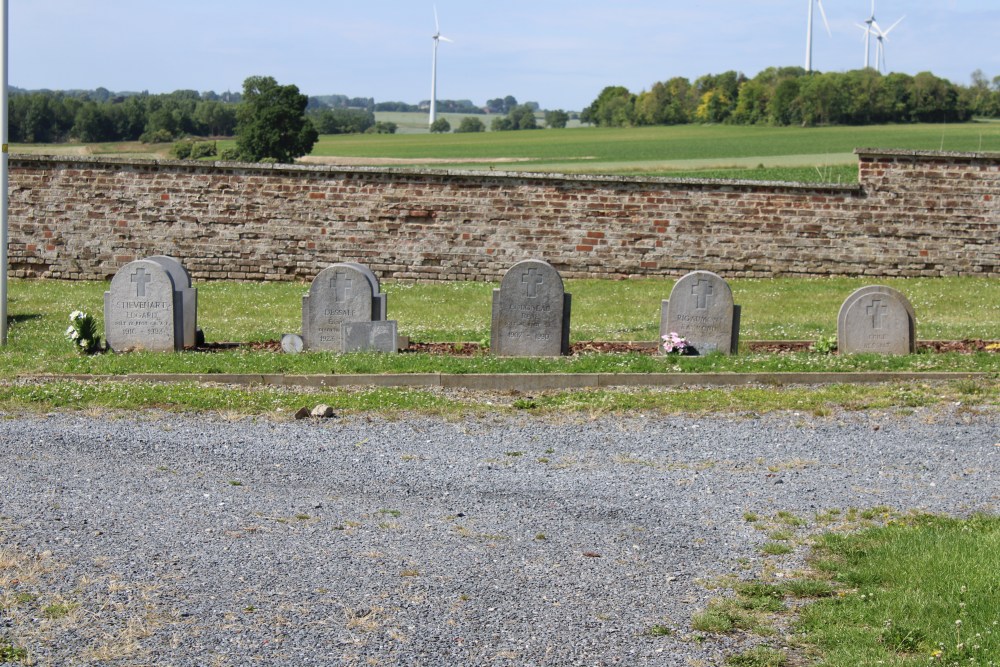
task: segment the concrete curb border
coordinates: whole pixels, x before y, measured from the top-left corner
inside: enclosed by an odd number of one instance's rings
[[[33,379],[91,381],[109,381],[171,383],[189,382],[234,385],[247,387],[264,386],[315,388],[374,387],[466,389],[480,391],[535,391],[591,389],[622,387],[662,388],[671,387],[729,387],[755,385],[785,386],[790,385],[863,384],[912,381],[942,381],[964,379],[983,379],[995,375],[987,372],[843,372],[791,373],[771,372],[767,373],[726,373],[586,374],[429,374],[343,375],[173,374],[87,375],[29,376]]]

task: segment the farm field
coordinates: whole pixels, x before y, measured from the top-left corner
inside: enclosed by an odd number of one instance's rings
[[[631,128],[591,128],[454,135],[340,135],[322,136],[309,160],[332,159],[357,163],[360,157],[377,164],[379,160],[406,160],[406,164],[516,171],[651,175],[677,175],[682,172],[731,169],[757,171],[760,164],[765,168],[797,168],[809,172],[826,170],[835,182],[838,174],[826,167],[856,165],[854,148],[867,147],[965,151],[1000,151],[1000,122],[982,122],[965,124],[804,128],[707,125]]]
[[[849,182],[857,180],[855,148],[866,147],[930,150],[1000,152],[1000,121],[984,121],[969,123],[802,128],[706,125],[630,128],[602,128],[582,127],[553,130],[457,134],[323,135],[303,162],[392,167],[418,167],[585,174],[596,174],[838,182]],[[134,142],[103,144],[12,145],[13,153],[125,156],[169,159],[170,144],[145,145]],[[426,122],[425,114],[382,114],[396,122],[406,119],[415,129],[417,121]],[[219,150],[234,145],[233,140],[219,140]],[[456,126],[461,115],[454,113]]]

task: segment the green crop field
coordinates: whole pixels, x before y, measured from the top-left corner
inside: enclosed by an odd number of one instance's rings
[[[351,165],[368,164],[389,167],[421,167],[590,174],[634,175],[826,182],[849,182],[857,180],[855,148],[864,147],[927,150],[1000,152],[1000,121],[983,121],[960,124],[934,124],[818,127],[814,128],[700,125],[617,128],[572,127],[559,130],[549,130],[453,134],[430,134],[425,131],[426,113],[379,113],[379,119],[400,124],[400,133],[393,135],[323,135],[305,161]],[[13,145],[13,153],[123,156],[169,158],[169,144],[146,145],[136,143]],[[217,141],[219,150],[236,145],[233,140]],[[457,127],[462,114],[444,114]],[[489,126],[489,115],[481,117]]]
[[[837,165],[855,165],[854,148],[867,147],[962,151],[1000,151],[1000,122],[980,122],[963,124],[801,128],[694,125],[634,128],[571,128],[555,130],[440,135],[422,134],[400,135],[323,135],[311,154],[315,157],[403,159],[410,163],[469,168],[574,173],[657,174],[737,168],[778,167],[821,171]]]

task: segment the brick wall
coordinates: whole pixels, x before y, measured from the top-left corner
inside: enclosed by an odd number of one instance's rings
[[[476,172],[390,171],[368,168],[192,163],[70,157],[10,156],[9,259],[11,276],[108,280],[123,263],[148,255],[165,254],[180,258],[196,279],[277,280],[312,279],[323,267],[338,261],[361,261],[382,278],[433,280],[497,280],[513,262],[527,258],[547,259],[566,277],[676,276],[695,269],[712,270],[726,277],[856,275],[883,276],[1000,275],[1000,154],[965,154],[859,149],[860,185],[834,186]]]

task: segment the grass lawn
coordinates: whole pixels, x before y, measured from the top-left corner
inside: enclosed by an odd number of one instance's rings
[[[881,665],[900,667],[929,664],[987,667],[997,665],[1000,649],[1000,598],[995,574],[1000,570],[1000,516],[978,515],[962,519],[916,513],[901,513],[881,507],[868,509],[824,510],[809,518],[782,511],[769,518],[746,512],[743,518],[770,536],[762,549],[764,563],[757,579],[723,577],[718,583],[735,594],[716,598],[691,618],[694,631],[714,634],[743,632],[762,637],[763,643],[748,651],[728,657],[726,664],[750,667],[781,667],[804,664],[838,667]],[[806,570],[788,571],[770,557],[792,552],[795,546],[809,545]]]
[[[9,290],[10,344],[0,354],[0,376],[9,378],[26,373],[289,373],[293,374],[442,372],[449,373],[596,372],[744,372],[893,370],[1000,371],[1000,354],[921,354],[892,357],[869,355],[836,356],[811,353],[712,355],[703,358],[650,356],[639,354],[585,354],[553,359],[506,359],[483,354],[467,357],[415,354],[396,355],[308,353],[294,355],[242,349],[174,354],[135,353],[76,356],[64,336],[70,311],[80,309],[101,318],[105,282],[11,281]],[[864,282],[857,279],[829,279],[732,280],[735,301],[743,306],[742,339],[813,340],[836,333],[836,315],[844,299]],[[278,340],[283,333],[301,331],[301,297],[309,287],[302,283],[254,283],[210,282],[199,284],[199,322],[209,342],[254,342]],[[488,342],[493,283],[470,282],[430,284],[386,283],[390,318],[399,320],[400,332],[419,342]],[[650,279],[629,281],[569,280],[566,287],[573,295],[572,340],[655,341],[658,335],[660,300],[669,296],[672,280]],[[1000,285],[995,280],[960,278],[885,280],[908,295],[917,313],[919,339],[991,338],[997,335],[995,324],[1000,318]]]
[[[917,516],[849,535],[830,533],[818,540],[812,563],[838,585],[843,595],[819,601],[804,608],[796,626],[805,644],[818,650],[828,667],[853,667],[857,665],[894,665],[939,664],[984,667],[1000,663],[1000,591],[997,586],[997,574],[1000,570],[1000,517],[979,516],[966,520],[929,516]]]

